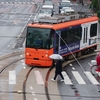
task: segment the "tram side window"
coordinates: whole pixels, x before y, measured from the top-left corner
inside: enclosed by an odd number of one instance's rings
[[[59,45],[59,35],[57,33],[56,38],[56,50],[58,53]]]
[[[61,33],[61,37],[60,42],[62,43],[60,43],[62,46],[65,45],[66,41],[67,43],[67,34],[66,36],[67,31],[62,31]],[[63,39],[63,40],[62,41],[62,39]]]
[[[61,39],[61,46],[65,45],[65,43],[68,44],[73,42],[73,33],[72,30],[66,30],[61,32],[61,37],[63,38]],[[62,40],[63,39],[63,40]]]
[[[74,31],[75,33],[74,38],[75,36],[75,41],[77,41],[81,40],[82,36],[82,27],[78,28],[77,27]]]
[[[93,24],[92,24],[90,28],[90,37],[96,36],[97,34],[97,23]]]
[[[70,30],[68,30],[67,35],[67,42],[65,43],[69,44],[73,42],[75,41],[73,41],[74,39],[74,33]]]
[[[68,44],[75,42],[80,41],[82,37],[82,28],[80,27],[76,28],[75,28],[67,30],[61,32],[61,36],[63,40],[61,40],[61,46],[65,45],[65,43]]]

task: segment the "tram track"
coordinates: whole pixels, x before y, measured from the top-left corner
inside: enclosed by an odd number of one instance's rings
[[[49,70],[47,72],[45,79],[45,85],[44,86],[45,92],[47,99],[47,100],[51,100],[50,97],[50,95],[55,95],[53,94],[49,94],[48,85],[48,80],[51,72],[54,67],[53,67],[49,68]],[[91,56],[96,55],[96,52],[93,52],[93,53],[86,55],[80,56],[82,57],[77,58],[78,60]],[[69,64],[75,61],[75,59],[72,60],[63,62],[63,68],[68,64]],[[77,93],[75,94],[80,97],[80,95],[77,95],[79,93],[75,92]],[[59,95],[55,94],[57,95],[55,96],[61,96]],[[72,97],[73,97],[73,96],[72,95]],[[74,97],[75,97],[75,96],[74,95]],[[94,98],[94,97],[93,96],[93,98]]]
[[[23,82],[23,86],[21,87],[23,87],[22,91],[0,91],[1,92],[6,93],[10,93],[23,94],[23,100],[27,100],[26,95],[29,94],[33,94],[31,92],[27,92],[26,89],[27,80],[28,80],[30,74],[34,68],[37,68],[35,67],[31,67],[26,74],[24,79]],[[45,93],[44,94],[42,93],[34,93],[38,95],[42,95],[46,96],[47,100],[51,100],[50,96],[52,95],[61,96],[56,94],[51,94],[49,93],[49,89],[48,85],[49,83],[48,82],[50,74],[54,67],[53,66],[49,68],[46,74],[45,78],[44,82],[45,80],[44,87]],[[7,55],[6,55],[2,57],[0,57],[0,61],[4,60],[8,59],[7,60],[11,58],[12,60],[12,56],[13,57],[23,54],[23,52],[16,52],[18,53],[14,53]],[[23,57],[17,59],[13,61],[12,61],[4,66],[3,67],[1,71],[0,69],[0,76],[6,68],[11,67],[9,66],[23,59],[25,58]],[[77,57],[78,60],[84,58],[91,56],[96,55],[96,52],[92,53],[88,55],[85,55],[78,58]],[[73,60],[75,59],[69,61],[65,61],[63,64],[63,68],[64,67],[68,64],[76,60]]]
[[[45,78],[44,82],[45,81],[44,87],[45,93],[45,94],[40,93],[36,93],[34,94],[41,95],[45,95],[47,99],[47,100],[51,100],[50,96],[52,95],[55,96],[53,95],[57,96],[61,96],[63,95],[51,94],[49,93],[49,89],[48,85],[49,83],[48,82],[50,74],[54,67],[55,66],[53,66],[49,68],[46,74]],[[25,79],[23,83],[23,100],[28,100],[26,98],[26,94],[31,94],[33,93],[26,92],[25,88],[26,90],[26,82],[28,77],[30,73],[35,67],[34,67],[30,68],[30,69],[27,73]],[[77,60],[81,59],[91,56],[96,55],[96,52],[86,55],[84,55],[76,59],[79,59]],[[75,59],[69,61],[65,61],[63,64],[63,68],[64,67],[68,64],[75,61]],[[71,96],[74,97],[76,96]],[[80,97],[80,96],[79,95],[79,97]]]
[[[11,57],[16,56],[23,54],[25,53],[22,51],[17,51],[19,52],[14,52],[4,55],[0,57],[0,61],[4,60]]]
[[[16,60],[15,60],[11,62],[5,66],[0,70],[0,74],[7,68],[11,65],[25,58],[21,58]]]
[[[23,100],[26,100],[26,83],[30,73],[34,68],[35,67],[31,67],[29,71],[27,73],[25,77],[25,79],[23,83]]]
[[[52,67],[54,66],[50,67],[46,74],[44,86],[45,94],[41,93],[36,93],[34,94],[41,95],[45,95],[47,99],[47,100],[51,100],[49,95],[48,86],[48,81],[50,73],[54,67]],[[33,93],[26,92],[26,85],[29,75],[35,67],[31,67],[27,73],[25,77],[25,80],[23,82],[23,92],[21,92],[23,95],[23,100],[27,100],[26,95],[27,94],[31,94]],[[19,92],[20,94],[20,91]]]
[[[12,62],[8,62],[6,65],[2,66],[2,68],[0,70],[0,75],[9,67],[13,64],[14,64],[23,59],[24,59],[24,57],[20,57],[19,59],[19,55],[23,55],[25,53],[22,51],[18,52],[13,52],[11,53],[0,57],[0,61],[5,61],[6,63],[9,59],[9,61],[11,60],[11,61]],[[3,91],[1,90],[0,92],[3,93],[18,93],[18,91]],[[17,58],[12,61],[12,59],[12,58],[16,57],[14,58]]]

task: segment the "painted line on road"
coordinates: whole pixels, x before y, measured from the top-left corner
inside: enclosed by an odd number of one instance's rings
[[[75,70],[75,67],[72,67],[73,70]]]
[[[14,71],[9,71],[9,84],[16,84],[16,72]]]
[[[86,71],[84,72],[92,84],[99,84],[99,83],[94,77],[91,73],[92,72]]]
[[[35,96],[35,92],[32,92],[32,95]]]
[[[78,71],[72,71],[73,74],[75,78],[79,84],[86,84],[82,77],[81,76]]]
[[[2,4],[35,4],[37,3],[31,2],[0,2]]]
[[[37,83],[38,84],[44,84],[43,78],[40,72],[41,71],[34,71]]]
[[[72,83],[67,74],[65,71],[62,71],[62,74],[64,78],[64,83],[67,84],[72,84]]]
[[[98,74],[100,77],[100,72]]]
[[[37,100],[37,98],[34,98],[34,100]]]
[[[92,66],[92,64],[90,63],[87,64],[90,66]]]

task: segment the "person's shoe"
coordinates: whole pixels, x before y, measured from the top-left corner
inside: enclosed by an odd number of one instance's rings
[[[53,78],[50,80],[55,81]]]
[[[64,79],[62,79],[61,82],[64,82]]]

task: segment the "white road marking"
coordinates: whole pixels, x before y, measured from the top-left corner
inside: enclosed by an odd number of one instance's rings
[[[76,70],[74,69],[76,68],[72,67],[73,70]]]
[[[64,78],[64,83],[67,84],[72,84],[72,83],[67,74],[65,71],[62,71],[62,74]]]
[[[20,57],[23,57],[23,55],[20,55]]]
[[[89,66],[93,66],[91,65],[93,64],[89,63],[88,62]]]
[[[94,77],[91,73],[92,72],[86,71],[84,72],[92,84],[99,84],[99,83]]]
[[[23,63],[21,64],[24,66],[27,64]]]
[[[34,98],[34,100],[37,100],[37,98]]]
[[[72,66],[74,65],[70,64],[68,65]]]
[[[0,2],[3,4],[4,4],[4,2]]]
[[[33,90],[33,88],[34,87],[30,86],[30,89]]]
[[[86,84],[84,80],[82,78],[78,71],[72,71],[73,74],[75,78],[79,84]]]
[[[16,84],[16,72],[14,71],[9,71],[9,84]]]
[[[17,2],[20,4],[21,4],[21,2]]]
[[[98,74],[100,77],[100,72]]]
[[[25,66],[24,60],[21,60],[24,64]]]
[[[23,68],[24,69],[26,69],[25,65]]]
[[[26,4],[26,2],[23,2],[21,3]]]
[[[36,4],[33,2],[0,2],[0,3],[5,4]]]
[[[32,93],[33,97],[35,94],[33,91]]]
[[[41,71],[34,71],[37,83],[38,84],[44,84],[43,78],[40,72]]]

